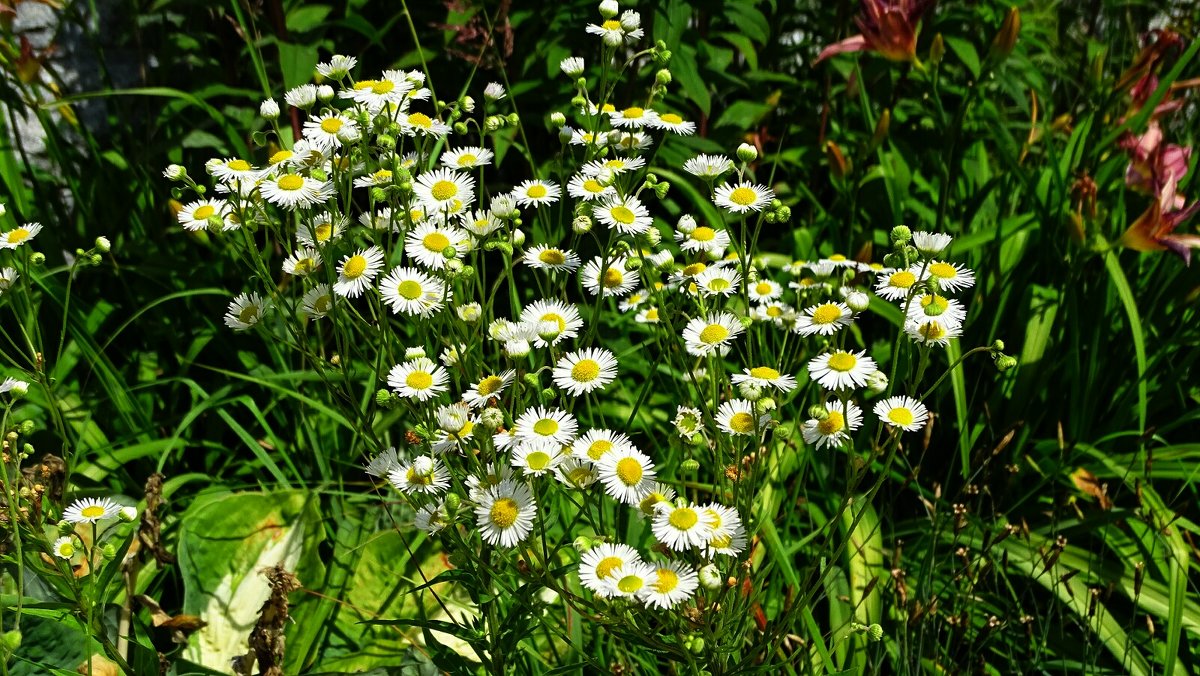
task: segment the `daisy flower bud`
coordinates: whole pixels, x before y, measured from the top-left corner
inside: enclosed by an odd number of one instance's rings
[[[267,99],[261,102],[259,112],[261,117],[269,121],[277,119],[280,114],[280,108],[278,103],[273,99]]]
[[[352,145],[358,142],[362,137],[362,133],[360,129],[357,125],[345,125],[337,131],[336,138],[343,144],[348,145]]]
[[[755,147],[746,143],[741,143],[737,149],[736,154],[739,160],[744,163],[752,162],[758,158],[758,153]]]
[[[285,102],[295,108],[307,110],[315,104],[317,97],[317,86],[310,84],[305,84],[292,89],[285,93]]]
[[[578,552],[582,553],[591,550],[597,543],[591,538],[587,536],[578,536],[572,543],[573,548]]]
[[[448,519],[453,519],[457,512],[461,504],[461,497],[455,493],[450,493],[446,495],[445,502],[445,508]]]
[[[21,423],[18,429],[20,434],[27,436],[31,434],[36,430],[36,426],[32,420],[26,420]]]
[[[108,253],[111,249],[111,242],[106,236],[99,236],[95,241],[95,248],[102,253]]]
[[[563,127],[566,123],[566,118],[564,114],[556,111],[551,114],[550,119],[550,123],[552,127]]]
[[[1005,344],[1002,340],[998,339],[993,342],[993,343],[990,349],[994,352],[1002,352],[1005,348]]]
[[[507,121],[510,126],[515,126],[519,125],[520,121],[519,115],[516,113],[512,113],[507,116]]]
[[[478,322],[482,315],[482,309],[480,303],[473,302],[456,307],[456,312],[460,320],[471,323]]]
[[[473,97],[469,96],[465,96],[462,101],[462,110],[467,113],[473,113],[476,107],[476,103]]]
[[[426,357],[426,350],[422,347],[415,347],[411,348],[407,348],[405,352],[405,360],[407,361]]]
[[[912,239],[913,234],[908,226],[898,225],[893,228],[890,233],[890,238],[893,243],[900,244],[906,243]]]
[[[183,166],[176,164],[171,164],[164,170],[163,175],[168,179],[174,181],[182,180],[187,177],[187,171]]]
[[[755,411],[760,415],[764,415],[777,408],[777,403],[773,397],[765,396],[755,402]]]
[[[881,641],[884,635],[884,631],[881,625],[876,623],[877,624],[871,624],[867,629],[867,634],[871,641],[876,642]]]
[[[814,419],[821,420],[825,419],[828,415],[828,410],[825,406],[819,405],[813,405],[808,410],[809,417]]]
[[[136,520],[138,516],[138,512],[135,506],[123,506],[118,513],[118,517],[121,521],[128,522],[132,522]]]
[[[724,585],[724,577],[722,573],[715,564],[707,564],[698,570],[698,575],[701,585],[710,590],[720,590]]]
[[[846,295],[845,300],[846,305],[854,312],[864,312],[869,306],[870,297],[865,293],[861,291],[852,291]]]
[[[504,416],[502,411],[497,408],[491,407],[483,410],[480,416],[480,422],[487,430],[495,431],[504,425]]]
[[[333,88],[329,85],[321,85],[317,87],[316,95],[318,100],[324,103],[327,103],[333,99],[335,95]]]
[[[628,33],[632,33],[640,28],[640,14],[637,12],[632,10],[628,10],[621,14],[620,23],[622,30]]]
[[[584,59],[577,57],[570,57],[563,59],[560,63],[560,70],[569,77],[574,78],[581,76],[585,69],[585,64]]]
[[[866,389],[873,394],[881,394],[887,390],[889,379],[881,370],[877,370],[867,376],[866,385]]]
[[[382,408],[392,408],[398,401],[398,397],[386,389],[381,388],[376,392],[375,399],[376,404]]]
[[[689,642],[689,648],[693,654],[701,655],[704,652],[706,645],[704,638],[700,636],[696,636]]]
[[[531,350],[531,346],[527,340],[518,339],[505,342],[504,352],[509,358],[516,359],[527,357]]]
[[[42,266],[45,262],[45,255],[40,252],[35,252],[30,255],[29,260],[32,265],[37,266]]]
[[[684,471],[693,472],[699,469],[700,465],[699,461],[693,458],[688,458],[681,463],[681,467]]]
[[[514,229],[512,235],[512,241],[514,245],[518,246],[522,246],[525,242],[525,235],[522,230],[518,229]]]
[[[599,6],[599,14],[605,19],[610,19],[616,16],[620,12],[617,0],[603,0]]]
[[[664,86],[672,81],[672,75],[668,69],[661,69],[656,72],[655,79],[657,85]]]
[[[606,31],[602,36],[602,40],[605,46],[614,48],[620,46],[623,42],[623,34],[619,31]]]
[[[565,145],[569,143],[573,137],[575,132],[571,127],[563,125],[559,128],[558,136],[559,142]]]
[[[1002,355],[995,359],[996,368],[1001,372],[1005,372],[1017,366],[1018,362],[1017,358],[1006,355]]]
[[[503,99],[506,95],[505,89],[501,83],[493,82],[487,85],[484,90],[485,99],[490,102],[497,101]]]
[[[592,219],[586,215],[580,215],[575,217],[572,223],[573,232],[578,235],[582,235],[591,231],[594,225]]]

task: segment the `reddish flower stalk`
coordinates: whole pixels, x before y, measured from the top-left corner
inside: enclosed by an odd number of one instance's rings
[[[922,16],[932,7],[936,0],[862,0],[862,13],[854,19],[861,33],[824,48],[815,63],[837,54],[861,51],[873,51],[892,61],[914,61],[916,57],[917,26]]]

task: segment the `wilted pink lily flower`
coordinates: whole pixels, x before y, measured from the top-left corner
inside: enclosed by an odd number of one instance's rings
[[[892,61],[914,61],[916,52],[917,25],[924,13],[932,7],[936,0],[862,0],[862,13],[854,19],[861,33],[824,48],[817,59],[817,63],[833,55],[859,51],[874,51]]]
[[[1190,234],[1174,234],[1174,230],[1200,207],[1200,203],[1194,203],[1186,208],[1178,208],[1184,199],[1176,194],[1176,177],[1172,174],[1168,174],[1156,201],[1128,228],[1119,241],[1122,246],[1139,251],[1158,251],[1169,250],[1182,258],[1186,264],[1190,264],[1191,249],[1200,247],[1200,235]]]
[[[1177,181],[1186,174],[1192,149],[1174,144],[1163,144],[1163,133],[1157,121],[1151,121],[1147,130],[1142,136],[1138,137],[1128,134],[1119,143],[1130,155],[1130,162],[1127,168],[1125,178],[1127,186],[1144,194],[1157,195],[1161,193],[1168,175],[1174,176]],[[1184,197],[1176,195],[1174,208],[1183,208]]]

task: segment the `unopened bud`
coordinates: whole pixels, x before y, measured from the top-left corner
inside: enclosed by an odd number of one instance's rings
[[[868,391],[874,394],[880,394],[886,391],[888,386],[889,381],[887,375],[880,370],[876,370],[868,375],[866,381],[866,387]]]
[[[681,469],[688,472],[692,472],[697,471],[700,467],[699,461],[694,458],[688,458],[681,463]]]
[[[895,244],[903,244],[909,242],[912,238],[912,234],[911,229],[904,225],[897,225],[890,231],[890,239]]]
[[[280,108],[278,103],[273,99],[266,99],[260,105],[260,116],[268,121],[272,121],[278,118],[280,114]]]
[[[829,414],[828,410],[825,406],[819,405],[814,405],[808,408],[808,413],[810,418],[818,420],[823,420],[827,418]]]
[[[566,118],[564,114],[556,111],[551,114],[550,119],[550,123],[551,127],[558,128],[563,127],[566,123]]]
[[[672,76],[669,70],[664,68],[657,71],[655,78],[656,84],[661,85],[669,84],[672,80]]]
[[[522,246],[525,242],[526,237],[523,231],[518,228],[513,230],[512,235],[512,243],[517,246]]]
[[[741,143],[735,152],[739,160],[744,163],[748,163],[752,162],[758,158],[758,153],[755,147],[746,143]]]
[[[1018,365],[1018,361],[1016,357],[1006,355],[1002,355],[995,359],[996,368],[1001,372],[1005,372],[1017,366]]]
[[[616,16],[620,12],[617,0],[603,0],[599,5],[599,14],[605,19],[610,19]]]
[[[330,101],[335,97],[335,92],[330,85],[320,85],[317,89],[317,99],[325,104]]]
[[[1002,59],[1007,57],[1013,50],[1018,39],[1021,26],[1020,12],[1015,6],[1010,8],[999,31],[993,41],[990,50],[995,57]]]
[[[451,520],[453,520],[461,504],[461,497],[456,493],[451,492],[446,495],[445,500],[445,506],[447,517]]]
[[[164,176],[170,180],[177,181],[184,179],[187,175],[187,171],[183,166],[176,164],[170,164],[164,171]]]
[[[698,571],[699,580],[702,586],[709,590],[718,590],[723,588],[725,582],[723,574],[715,564],[707,564]]]
[[[484,409],[481,414],[480,421],[484,428],[490,431],[495,431],[504,425],[504,416],[502,410],[492,407]]]
[[[833,140],[827,140],[824,147],[825,154],[829,164],[831,173],[835,178],[840,179],[844,178],[851,170],[851,162],[845,157],[840,148]]]
[[[752,402],[758,401],[763,395],[763,390],[761,386],[751,381],[744,381],[738,385],[739,392],[742,398]]]
[[[138,512],[135,506],[125,506],[119,509],[118,517],[121,521],[128,522],[132,522],[136,520],[138,516]]]
[[[96,237],[95,244],[95,248],[101,253],[108,253],[111,249],[111,241],[105,236]]]
[[[929,53],[929,61],[931,65],[937,65],[943,59],[945,52],[945,42],[941,33],[936,34],[931,43]]]

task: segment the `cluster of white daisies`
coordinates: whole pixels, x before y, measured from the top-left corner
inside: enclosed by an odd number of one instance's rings
[[[508,116],[487,113],[507,95],[501,85],[487,85],[481,121],[473,99],[434,105],[421,72],[389,70],[375,79],[354,80],[354,58],[337,55],[317,68],[329,84],[299,86],[284,97],[305,119],[302,138],[257,166],[242,158],[215,159],[206,164],[217,194],[211,197],[177,165],[165,173],[198,193],[177,215],[183,228],[236,236],[252,218],[287,236],[279,286],[240,295],[231,302],[224,322],[236,331],[263,327],[268,310],[282,307],[300,329],[323,319],[363,323],[365,316],[413,318],[442,338],[437,348],[413,347],[380,378],[388,385],[375,399],[380,407],[404,409],[415,428],[406,453],[389,447],[371,460],[366,472],[393,485],[414,508],[416,527],[434,533],[472,521],[483,543],[516,548],[534,533],[541,501],[553,491],[598,491],[647,520],[668,561],[649,562],[628,545],[605,542],[582,552],[580,583],[601,597],[625,597],[664,608],[689,598],[717,556],[739,556],[747,546],[746,531],[737,510],[717,503],[696,504],[662,482],[654,461],[620,430],[586,426],[589,398],[617,381],[619,357],[605,347],[582,345],[600,330],[583,319],[614,325],[612,305],[663,341],[683,347],[658,356],[661,361],[688,354],[677,367],[702,400],[744,332],[783,330],[811,340],[821,351],[807,363],[809,377],[828,392],[801,434],[815,448],[842,445],[862,423],[862,412],[852,400],[856,389],[884,392],[888,381],[864,352],[846,348],[848,328],[870,303],[865,278],[878,276],[875,293],[900,303],[908,316],[907,334],[924,346],[943,345],[961,329],[963,306],[941,294],[972,285],[971,271],[938,258],[950,238],[918,232],[898,251],[899,265],[870,265],[835,256],[773,270],[753,260],[747,233],[765,223],[785,223],[791,214],[770,189],[750,178],[757,151],[745,144],[731,157],[704,154],[685,162],[684,171],[703,183],[722,218],[709,224],[683,214],[667,238],[655,223],[647,202],[670,190],[647,166],[647,151],[669,134],[692,134],[696,125],[653,103],[671,77],[659,76],[647,102],[622,108],[591,98],[582,58],[570,57],[559,68],[577,84],[575,126],[556,113],[564,159],[578,167],[564,182],[537,176],[491,194],[482,176],[496,155],[481,145],[457,145],[452,138],[477,130],[483,139],[513,123]],[[758,441],[772,426],[777,397],[793,397],[799,382],[778,363],[758,363],[729,378],[739,397],[676,410],[674,428],[695,449]],[[641,37],[640,17],[608,0],[600,6],[604,21],[587,29],[602,38],[606,60]],[[880,400],[873,409],[883,423],[904,430],[918,430],[929,416],[921,402],[900,395]],[[514,288],[517,261],[534,274],[537,288],[561,290],[529,301],[511,293],[512,317],[499,317],[492,308],[500,282]],[[486,257],[503,257],[500,280],[482,280]],[[482,341],[456,342],[463,324],[485,326]],[[276,126],[280,105],[266,100],[259,112]],[[542,241],[527,241],[524,224],[530,222]],[[574,288],[588,314],[569,299]],[[353,203],[368,208],[352,218]],[[557,216],[570,210],[569,227]]]

